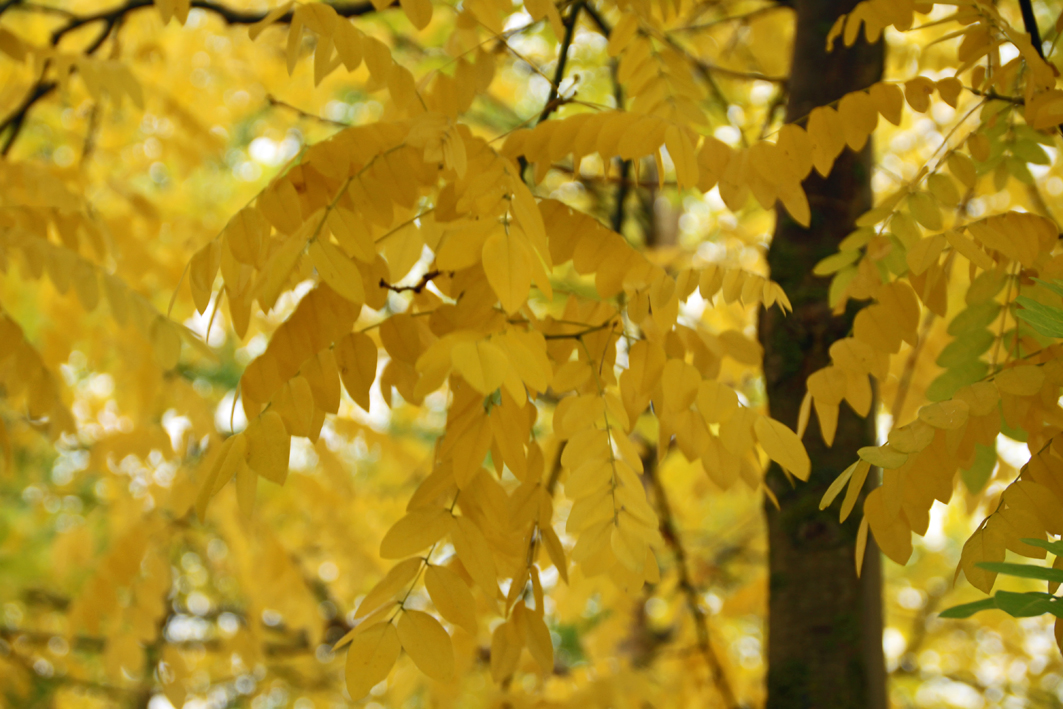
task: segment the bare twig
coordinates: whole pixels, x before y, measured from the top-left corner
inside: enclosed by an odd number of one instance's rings
[[[417,294],[421,293],[434,278],[444,274],[444,272],[439,270],[432,270],[424,274],[418,283],[412,286],[397,286],[390,284],[382,277],[379,282],[379,287],[388,289],[397,293],[408,291]],[[447,275],[454,276],[453,271]]]
[[[103,11],[81,15],[70,13],[62,13],[69,19],[51,33],[50,41],[52,46],[57,46],[65,36],[83,27],[97,23],[103,23],[103,29],[93,42],[82,51],[86,56],[96,52],[111,34],[112,30],[131,13],[140,10],[154,8],[154,0],[128,0],[125,4]],[[0,151],[0,155],[7,155],[20,133],[30,109],[40,100],[55,90],[57,83],[45,78],[48,67],[47,63],[38,81],[31,87],[18,107],[0,122],[0,134],[8,132]],[[243,11],[209,0],[192,0],[191,7],[211,13],[231,25],[250,25],[263,20],[268,13]],[[339,16],[349,18],[365,15],[376,11],[371,2],[359,2],[332,6]],[[8,0],[0,6],[0,14],[11,7],[43,13],[51,12],[51,8],[34,5],[22,5],[16,0]],[[293,12],[289,12],[277,18],[276,24],[290,24],[293,18]]]
[[[563,104],[559,97],[559,87],[564,78],[568,53],[572,43],[579,15],[585,4],[583,0],[579,0],[572,6],[568,18],[564,21],[565,31],[559,50],[557,65],[547,101],[536,123],[541,123],[547,119],[549,115]]]
[[[700,604],[699,594],[691,579],[685,550],[681,542],[664,486],[661,481],[657,469],[655,452],[644,458],[644,475],[652,487],[657,505],[661,534],[674,555],[679,586],[686,598],[687,604],[694,621],[699,649],[704,656],[707,663],[714,683],[726,707],[735,709],[739,706],[729,680],[711,643],[707,617]]]
[[[720,25],[728,23],[733,23],[748,24],[751,20],[774,11],[786,7],[786,5],[773,3],[749,12],[739,15],[724,17],[698,24],[677,28],[677,31],[692,32],[697,31],[708,30]]]

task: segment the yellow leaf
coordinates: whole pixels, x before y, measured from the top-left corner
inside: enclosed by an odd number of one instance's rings
[[[451,532],[452,540],[459,559],[475,582],[482,587],[492,600],[498,592],[496,566],[493,559],[490,548],[484,535],[476,525],[466,517],[457,517]]]
[[[958,99],[964,85],[956,77],[947,77],[938,81],[936,85],[939,94],[946,104],[953,108],[957,108]]]
[[[244,460],[238,460],[235,474],[238,506],[240,511],[244,518],[249,519],[251,518],[253,511],[258,476],[254,473]]]
[[[327,218],[327,222],[329,229],[346,252],[353,257],[365,263],[371,263],[375,260],[377,253],[372,237],[363,220],[359,219],[354,213],[341,207],[337,207],[330,212]]]
[[[1042,367],[1031,365],[1021,365],[1003,370],[996,375],[994,380],[1000,392],[1020,396],[1031,396],[1039,392],[1045,380],[1045,375]]]
[[[406,560],[394,566],[366,595],[358,607],[354,617],[356,619],[362,618],[385,603],[393,599],[414,580],[423,563],[422,559],[415,557]]]
[[[526,301],[531,283],[531,261],[533,257],[526,244],[507,230],[494,233],[485,241],[482,252],[483,267],[489,282],[506,312],[512,315],[518,311]]]
[[[561,578],[568,584],[567,568],[568,564],[564,553],[564,549],[555,531],[549,526],[542,526],[540,530],[545,548],[551,561],[558,570]]]
[[[949,243],[953,248],[965,257],[972,263],[984,270],[991,270],[995,267],[995,263],[991,257],[987,254],[969,237],[956,230],[950,230],[945,232],[945,236]]]
[[[943,223],[941,210],[937,199],[929,192],[920,191],[909,196],[908,206],[912,217],[922,226],[931,230],[941,230]]]
[[[907,251],[906,261],[913,275],[919,275],[926,271],[931,265],[936,264],[938,258],[947,242],[944,235],[938,234],[919,241]]]
[[[629,45],[631,41],[636,35],[638,28],[638,16],[632,12],[628,12],[623,14],[614,26],[607,45],[607,51],[611,57],[617,57]]]
[[[397,630],[390,622],[381,622],[354,636],[349,646],[345,669],[345,674],[348,691],[355,702],[365,696],[373,686],[386,679],[402,648]]]
[[[447,510],[440,508],[433,509],[415,509],[397,521],[389,530],[381,542],[380,554],[383,558],[392,559],[401,558],[425,549],[439,540],[448,531],[451,515]]]
[[[863,447],[858,450],[859,457],[873,465],[886,469],[895,469],[901,467],[908,459],[908,454],[904,453],[892,448],[892,446],[887,445],[878,447],[872,446]]]
[[[807,480],[811,470],[811,464],[807,453],[801,441],[792,430],[776,420],[761,416],[754,422],[754,429],[760,446],[771,459],[800,479]]]
[[[307,379],[314,397],[315,406],[328,413],[337,413],[339,409],[340,398],[340,378],[334,355],[331,350],[323,350],[303,364],[300,370],[301,374]]]
[[[826,509],[843,489],[850,479],[859,462],[853,463],[834,480],[821,499],[819,505],[820,510]]]
[[[965,401],[950,400],[922,407],[918,413],[919,419],[935,428],[949,430],[957,429],[965,424],[968,418],[969,410],[969,405]]]
[[[259,302],[266,311],[272,308],[288,280],[305,246],[305,239],[294,237],[286,240],[272,255],[259,275],[254,286],[254,293]]]
[[[856,467],[850,481],[840,512],[840,522],[844,522],[848,517],[854,508],[860,494],[863,489],[868,475],[872,465],[866,461],[861,460],[856,463]]]
[[[960,564],[957,573],[962,570],[967,579],[972,585],[985,593],[989,593],[995,581],[997,574],[978,567],[976,564],[982,562],[1000,562],[1005,559],[1006,551],[1006,545],[1004,537],[1001,533],[1001,528],[996,525],[991,525],[987,522],[974,532],[964,545],[961,554]]]
[[[314,403],[312,391],[305,377],[297,376],[287,381],[272,399],[271,409],[279,414],[289,434],[296,436],[308,436],[311,430],[314,413]]]
[[[361,274],[352,261],[336,247],[321,238],[314,240],[310,245],[308,251],[311,259],[320,276],[335,291],[352,302],[361,305],[365,300],[365,296]]]
[[[155,0],[154,4],[161,17],[163,25],[168,24],[172,18],[174,13],[174,0]]]
[[[220,264],[221,253],[218,241],[212,241],[195,253],[191,261],[189,275],[189,283],[195,305],[197,309],[201,314],[205,312],[210,303],[214,281],[217,275]]]
[[[682,189],[688,187],[695,187],[698,182],[699,168],[693,145],[685,132],[673,124],[665,130],[665,144],[675,167],[677,184]]]
[[[180,357],[181,347],[180,333],[176,325],[166,318],[159,316],[154,321],[151,328],[151,342],[156,361],[163,370],[170,370],[177,366]]]
[[[458,574],[446,567],[432,565],[427,568],[425,575],[425,586],[436,608],[445,619],[463,628],[475,637],[477,631],[477,625],[474,599],[468,586]]]
[[[430,23],[432,16],[432,5],[430,0],[400,0],[400,5],[410,21],[419,31],[423,29]]]
[[[861,575],[865,555],[868,537],[869,523],[867,517],[864,517],[861,521],[858,531],[857,540],[855,551],[856,572],[858,579]]]
[[[911,108],[916,111],[922,113],[928,109],[930,104],[930,98],[934,89],[934,82],[927,77],[919,76],[906,82],[904,90],[906,100]]]
[[[883,488],[879,487],[869,493],[864,502],[864,515],[879,546],[888,557],[899,564],[905,564],[912,553],[911,530],[905,518],[891,515],[886,508]]]
[[[405,609],[400,617],[397,630],[403,648],[421,671],[437,681],[446,682],[453,679],[455,667],[452,641],[438,620],[426,613],[420,611]]]
[[[173,9],[174,17],[176,17],[182,26],[186,23],[191,4],[191,0],[173,0]]]
[[[504,380],[509,364],[505,355],[500,348],[487,341],[478,341],[474,342],[460,342],[451,349],[451,356],[453,367],[474,389],[482,394],[487,395],[499,388]]]
[[[517,629],[512,619],[499,625],[492,634],[490,664],[492,677],[496,683],[500,683],[513,674],[517,667],[523,647],[523,638]]]
[[[336,362],[344,387],[356,404],[366,411],[370,408],[370,390],[376,377],[378,351],[376,345],[367,334],[354,332],[348,334],[336,343],[334,350]]]
[[[525,606],[521,604],[514,609],[521,613],[525,632],[525,642],[531,655],[539,665],[543,673],[549,675],[553,673],[554,667],[554,655],[550,632],[541,614],[541,607],[535,612],[528,611]]]
[[[904,101],[903,91],[897,85],[879,82],[873,85],[869,92],[871,98],[880,114],[887,120],[895,125],[900,125]]]
[[[205,520],[206,508],[210,500],[235,474],[240,465],[243,464],[247,449],[247,438],[241,433],[225,440],[220,449],[211,470],[203,480],[196,501],[196,507],[197,515],[201,522]]]
[[[248,440],[247,463],[254,472],[272,482],[283,485],[287,477],[290,452],[290,437],[279,414],[272,410],[268,410],[252,421],[244,432]]]
[[[287,2],[270,10],[262,19],[255,23],[250,25],[248,32],[249,38],[253,41],[267,28],[292,9],[294,2]]]

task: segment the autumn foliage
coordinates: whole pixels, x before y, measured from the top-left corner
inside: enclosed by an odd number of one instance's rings
[[[702,3],[376,0],[371,4],[70,0],[54,5],[0,2],[0,492],[1,695],[13,706],[135,706],[255,697],[251,706],[326,706],[365,698],[389,706],[655,706],[665,686],[675,706],[760,704],[765,587],[759,514],[765,466],[777,463],[799,487],[814,467],[802,442],[810,419],[829,445],[843,406],[880,420],[881,445],[860,448],[821,502],[822,513],[862,519],[855,568],[870,537],[896,565],[890,571],[891,623],[922,628],[891,661],[896,696],[922,693],[917,662],[962,687],[998,687],[966,666],[945,670],[916,652],[961,658],[960,644],[993,632],[1020,644],[1049,631],[999,614],[952,622],[932,615],[961,600],[1018,617],[1057,616],[1063,529],[1063,260],[1055,216],[1063,206],[1056,153],[1063,103],[1053,59],[1057,29],[1036,44],[1008,3],[867,0],[837,21],[830,42],[888,41],[889,77],[785,125],[780,120],[793,29],[790,7],[739,0]],[[798,318],[805,311],[767,274],[762,255],[774,218],[816,225],[803,182],[876,141],[875,206],[814,272],[830,282],[830,310],[859,309],[852,332],[829,347],[830,366],[811,374],[798,421],[772,419],[763,392],[755,314],[764,307]],[[1039,582],[988,598],[1000,572]],[[1030,677],[1061,670],[1058,655],[1044,656]],[[1029,464],[1007,456],[999,441],[1028,447]],[[923,596],[908,606],[894,584]],[[1036,696],[1016,679],[1007,693]],[[869,475],[882,483],[861,499]]]

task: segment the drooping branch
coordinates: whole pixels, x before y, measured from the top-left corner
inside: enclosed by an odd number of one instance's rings
[[[129,0],[125,4],[100,12],[74,16],[60,28],[53,32],[51,43],[55,44],[65,35],[83,26],[97,22],[113,23],[134,11],[154,7],[154,0]],[[262,21],[268,13],[239,10],[210,0],[192,0],[191,7],[211,13],[231,25],[249,25]],[[359,3],[339,4],[331,5],[339,16],[347,18],[370,14],[376,10],[370,1]],[[293,10],[277,18],[276,24],[290,24],[293,18]]]
[[[559,89],[564,77],[568,55],[574,36],[580,13],[584,8],[585,4],[582,0],[578,0],[571,8],[568,18],[564,21],[565,31],[559,50],[557,65],[547,101],[536,123],[542,123],[562,104],[559,98]]]
[[[733,23],[737,23],[741,25],[747,25],[753,20],[764,15],[783,8],[790,6],[790,3],[773,3],[739,15],[734,15],[723,17],[697,24],[690,25],[676,29],[679,31],[690,32],[709,30],[724,24]]]
[[[652,455],[646,456],[643,460],[645,477],[652,487],[659,517],[661,534],[674,556],[679,587],[682,591],[694,621],[698,648],[704,656],[714,683],[726,707],[733,709],[739,706],[729,679],[722,666],[710,639],[707,616],[701,606],[698,590],[692,582],[687,562],[687,555],[680,539],[666,491],[660,479],[657,467],[657,458],[654,450]]]
[[[1045,60],[1040,32],[1033,10],[1031,0],[1019,0],[1019,2],[1025,30],[1029,35],[1035,50],[1041,59]]]
[[[444,274],[444,272],[439,270],[433,270],[425,273],[417,284],[410,286],[396,286],[389,283],[382,277],[379,282],[379,287],[393,291],[397,293],[406,292],[412,292],[416,294],[420,294],[432,280]],[[454,273],[451,272],[446,275],[453,277]]]
[[[21,130],[29,111],[34,104],[49,94],[57,88],[56,82],[42,81],[37,82],[16,109],[0,123],[0,134],[10,131],[4,141],[3,145],[0,149],[0,155],[5,156],[7,155]]]
[[[57,46],[65,36],[83,27],[103,22],[103,29],[83,51],[86,56],[94,54],[111,34],[113,29],[124,21],[129,14],[141,10],[154,8],[154,0],[130,0],[111,9],[81,15],[77,14],[63,15],[69,19],[51,33],[50,40],[51,46]],[[30,108],[57,88],[56,82],[46,79],[47,63],[40,78],[29,90],[17,108],[0,122],[0,134],[8,132],[0,151],[0,156],[6,156],[21,132]],[[229,25],[250,25],[262,21],[268,13],[239,10],[210,0],[192,0],[191,7],[213,14]],[[349,18],[366,15],[376,11],[374,5],[369,2],[334,4],[333,8],[340,17]],[[0,13],[12,7],[43,13],[50,13],[50,8],[18,4],[16,0],[9,0],[0,7]],[[276,24],[290,24],[293,18],[293,10],[276,18]]]

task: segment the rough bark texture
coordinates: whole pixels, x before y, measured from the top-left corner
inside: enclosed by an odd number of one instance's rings
[[[766,503],[770,550],[770,581],[767,700],[768,709],[883,709],[886,705],[885,674],[882,647],[881,572],[878,549],[870,544],[860,580],[855,575],[854,552],[861,504],[845,524],[838,524],[837,507],[821,513],[817,504],[830,483],[855,459],[858,447],[874,444],[873,421],[859,418],[843,403],[834,446],[826,448],[813,415],[804,440],[813,463],[810,481],[792,486],[774,465],[767,480],[782,509]],[[812,211],[811,227],[805,230],[781,210],[768,258],[772,277],[784,287],[795,308],[786,318],[773,309],[762,313],[760,336],[765,351],[764,368],[771,416],[795,427],[808,375],[829,363],[828,346],[851,332],[852,315],[832,317],[828,304],[828,280],[811,275],[814,263],[836,251],[839,241],[852,231],[855,218],[870,207],[871,152],[868,146],[859,155],[846,148],[827,180],[813,173],[805,184]],[[846,93],[869,86],[881,77],[884,48],[859,41],[852,49],[837,43],[834,52],[827,54],[824,41],[836,17],[854,7],[856,0],[795,0],[797,26],[786,121],[801,120],[814,108],[835,101]]]

